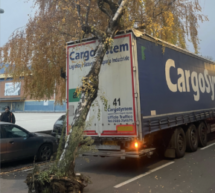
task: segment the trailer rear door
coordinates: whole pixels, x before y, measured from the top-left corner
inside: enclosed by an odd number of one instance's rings
[[[137,136],[136,123],[136,117],[135,106],[134,89],[132,49],[132,33],[128,34],[116,36],[110,50],[106,54],[104,58],[99,77],[99,87],[98,96],[95,100],[87,116],[87,127],[85,131],[86,135],[93,136],[109,137],[118,136]],[[77,44],[69,44],[67,47],[67,107],[69,111],[69,114],[67,122],[67,133],[68,133],[72,123],[76,108],[79,104],[80,98],[76,95],[75,91],[77,87],[81,86],[81,81],[82,77],[86,76],[90,69],[95,59],[94,52],[98,43],[97,39]]]

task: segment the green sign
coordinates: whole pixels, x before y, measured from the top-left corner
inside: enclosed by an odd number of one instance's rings
[[[75,93],[76,89],[69,89],[69,102],[79,102],[80,98],[81,98],[80,95],[78,97],[77,95],[76,91]]]
[[[142,58],[142,60],[145,60],[145,53],[144,52],[146,48],[143,46],[141,46]]]

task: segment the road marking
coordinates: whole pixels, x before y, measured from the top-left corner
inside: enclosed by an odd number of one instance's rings
[[[214,145],[215,145],[215,143],[211,144],[203,148],[200,149],[203,150],[208,148]]]
[[[147,172],[143,174],[137,176],[133,178],[131,178],[131,179],[121,183],[115,186],[114,187],[114,188],[118,188],[125,185],[138,179],[148,175],[154,172],[170,165],[174,163],[175,162],[170,162],[168,163],[163,165]]]

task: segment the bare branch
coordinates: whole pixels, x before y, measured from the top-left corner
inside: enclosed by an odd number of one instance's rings
[[[160,0],[158,0],[155,5],[154,7],[157,7],[158,3],[159,5]]]
[[[105,33],[101,31],[94,28],[94,27],[87,25],[82,25],[82,30],[87,34],[92,34],[100,39],[103,38],[104,34]]]
[[[80,21],[80,24],[83,25],[83,23],[81,15],[81,8],[79,4],[76,4],[76,6],[78,17]]]
[[[85,21],[85,25],[88,25],[88,19],[90,10],[91,0],[89,0],[89,3],[87,7],[87,11]]]
[[[166,11],[168,11],[170,7],[174,4],[176,0],[172,0],[169,4],[168,2],[166,9],[161,9],[161,10],[158,14],[154,15],[154,10],[153,13],[153,18],[156,18],[157,17]],[[159,1],[158,0],[158,2],[159,2]]]
[[[173,5],[174,4],[176,0],[173,0],[169,3],[168,4],[169,7]]]
[[[70,37],[74,38],[76,37],[72,35],[63,31],[62,31],[57,28],[53,28],[56,30],[61,34],[63,35],[70,36]]]
[[[98,0],[98,6],[100,10],[104,13],[111,19],[112,19],[112,17],[108,10],[104,8],[104,0]]]
[[[122,12],[124,9],[128,1],[129,0],[122,0],[122,1],[119,7],[114,15],[113,20],[114,21],[116,21],[118,18],[122,13]]]
[[[104,0],[104,2],[108,4],[112,12],[112,15],[114,15],[119,7],[119,5],[118,4],[113,2],[109,0]],[[122,2],[118,3],[121,4],[121,3]],[[121,1],[122,0],[120,0],[120,1]]]
[[[156,17],[154,16],[155,12],[155,9],[159,3],[161,1],[159,0],[158,0],[154,6],[153,11],[153,17]]]

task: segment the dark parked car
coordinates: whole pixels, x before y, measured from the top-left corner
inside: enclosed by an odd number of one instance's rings
[[[53,137],[54,135],[59,141],[63,127],[63,124],[65,120],[66,116],[67,115],[62,115],[55,123],[53,127],[52,133]],[[65,135],[65,132],[64,133]]]
[[[37,160],[44,161],[48,160],[57,149],[57,143],[56,139],[52,136],[47,134],[37,133],[31,133],[19,126],[11,123],[4,122],[0,122],[0,159],[1,157],[0,161],[3,162],[10,161],[32,157],[36,156]]]

